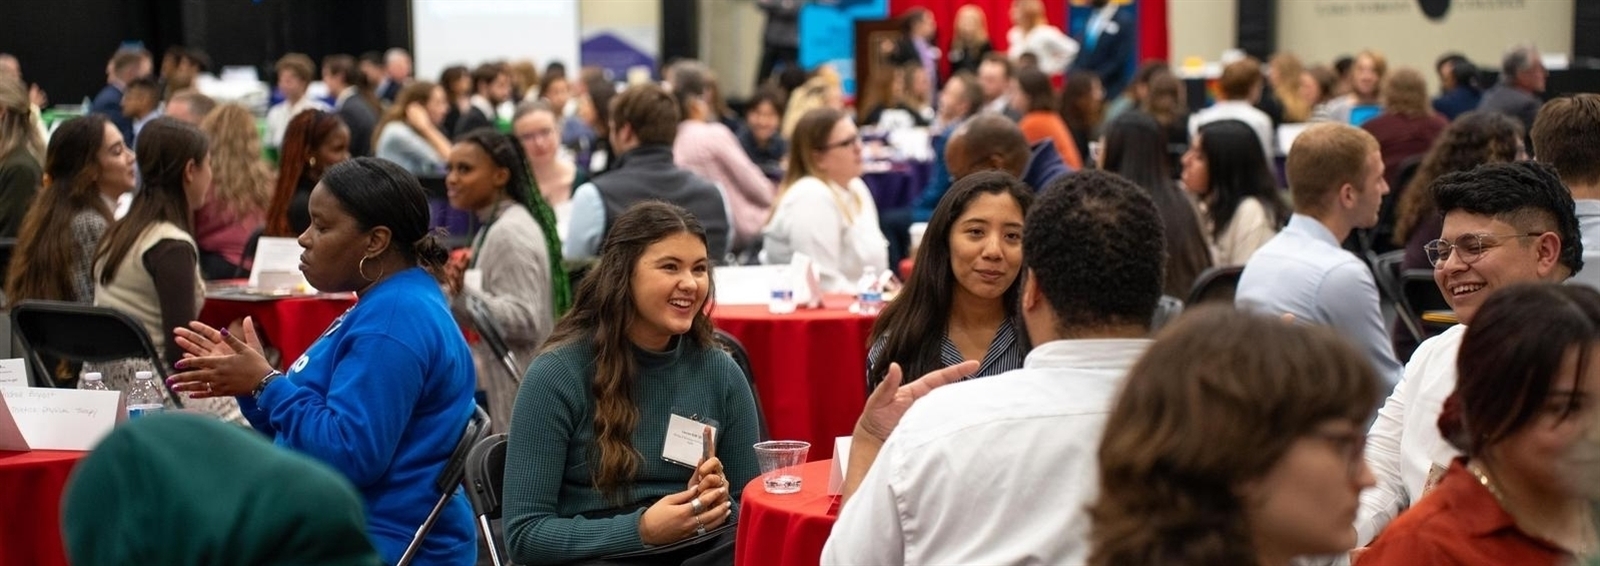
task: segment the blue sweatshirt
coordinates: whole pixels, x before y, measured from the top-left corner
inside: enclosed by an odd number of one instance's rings
[[[475,369],[467,346],[433,277],[418,267],[394,275],[373,287],[293,364],[288,375],[270,382],[258,401],[240,396],[241,409],[255,428],[275,438],[275,443],[310,455],[342,472],[359,490],[366,505],[369,536],[387,565],[396,562],[441,494],[433,487],[474,410]],[[473,565],[476,560],[476,540],[472,512],[464,494],[459,489],[428,536],[415,565]]]

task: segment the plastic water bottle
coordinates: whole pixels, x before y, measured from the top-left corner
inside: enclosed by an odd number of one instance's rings
[[[163,412],[165,407],[163,400],[161,385],[156,383],[153,372],[147,371],[140,371],[135,373],[135,379],[128,392],[127,410],[129,419],[133,419]]]
[[[857,312],[863,316],[877,316],[881,310],[883,301],[882,296],[882,289],[878,280],[878,273],[875,267],[865,267],[864,273],[858,281]]]
[[[83,375],[79,382],[79,389],[83,390],[104,391],[109,391],[113,390],[103,381],[103,375],[99,372],[88,372]]]
[[[771,283],[771,293],[769,303],[769,313],[776,314],[788,314],[796,311],[796,307],[792,282],[789,277],[789,273],[786,269],[777,271]]]

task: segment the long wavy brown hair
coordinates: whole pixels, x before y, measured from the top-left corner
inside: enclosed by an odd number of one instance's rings
[[[80,210],[91,209],[102,215],[110,224],[114,213],[100,196],[95,180],[99,173],[97,155],[105,140],[105,126],[109,123],[104,116],[92,114],[65,121],[52,135],[47,150],[44,187],[34,199],[24,218],[9,269],[5,288],[7,304],[29,299],[88,302],[92,297],[77,297],[74,293],[73,272],[82,259],[71,225],[73,218]]]
[[[649,246],[674,234],[689,233],[705,244],[705,230],[692,214],[679,206],[654,200],[634,205],[614,222],[602,245],[599,261],[578,285],[572,308],[558,323],[542,349],[547,352],[566,345],[583,342],[593,342],[595,375],[591,387],[595,405],[593,424],[598,447],[593,455],[593,484],[606,499],[619,506],[629,503],[626,499],[643,458],[631,441],[641,415],[634,399],[639,375],[628,330],[637,321],[637,307],[633,302],[631,285],[636,265]],[[695,317],[690,329],[682,338],[698,349],[714,347],[712,321],[704,308]],[[714,297],[715,287],[707,289],[707,297]]]
[[[210,112],[202,121],[199,128],[211,139],[210,155],[216,187],[211,197],[223,203],[224,210],[237,219],[264,212],[271,202],[274,174],[261,158],[261,144],[253,116],[246,107],[236,104],[225,104]]]
[[[287,127],[280,153],[278,178],[267,213],[264,235],[275,237],[297,237],[289,223],[289,209],[298,184],[302,177],[316,181],[325,170],[335,164],[326,163],[314,167],[308,162],[326,138],[344,125],[341,119],[335,114],[318,110],[306,110],[293,117]]]
[[[1405,187],[1399,201],[1396,212],[1396,225],[1393,242],[1402,247],[1407,245],[1412,232],[1427,215],[1438,215],[1429,186],[1439,177],[1452,172],[1469,170],[1479,165],[1491,163],[1504,163],[1517,160],[1522,149],[1523,127],[1515,120],[1501,113],[1473,111],[1458,116],[1443,132],[1425,156],[1415,175]]]
[[[1329,328],[1289,324],[1272,317],[1228,307],[1205,307],[1185,314],[1173,327],[1167,328],[1130,372],[1106,424],[1099,452],[1100,494],[1089,510],[1092,520],[1089,563],[1094,566],[1164,564],[1254,564],[1259,562],[1247,515],[1248,502],[1239,489],[1268,473],[1294,443],[1329,420],[1347,420],[1359,427],[1375,409],[1380,398],[1378,378],[1363,356]]]

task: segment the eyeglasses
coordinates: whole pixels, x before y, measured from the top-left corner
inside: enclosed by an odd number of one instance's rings
[[[1504,244],[1501,238],[1508,239],[1542,236],[1543,232],[1527,232],[1529,233],[1499,235],[1474,233],[1465,234],[1456,238],[1454,243],[1441,239],[1432,240],[1423,246],[1430,264],[1437,268],[1447,261],[1455,251],[1460,250],[1460,260],[1465,264],[1471,264],[1479,260],[1485,251]]]
[[[861,140],[859,136],[855,136],[848,139],[823,145],[819,150],[824,152],[839,148],[843,148],[855,146],[859,146],[861,144]]]
[[[1348,477],[1355,478],[1361,474],[1361,468],[1364,464],[1367,435],[1361,431],[1339,432],[1311,431],[1307,436],[1327,442],[1334,448],[1346,459]]]

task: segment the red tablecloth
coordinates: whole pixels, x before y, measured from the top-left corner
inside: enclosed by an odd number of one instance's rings
[[[739,339],[749,355],[764,416],[772,439],[809,441],[812,445],[808,455],[811,460],[831,458],[834,438],[851,434],[865,402],[867,341],[876,316],[861,316],[847,311],[851,299],[844,297],[829,297],[823,309],[801,309],[794,313],[781,315],[770,314],[765,306],[736,305],[715,307],[712,313],[715,325]]]
[[[60,502],[71,470],[88,452],[35,450],[30,452],[0,451],[0,566],[64,566],[68,564],[61,536]]]
[[[355,297],[348,295],[336,295],[325,297],[300,297],[269,300],[241,300],[213,297],[208,297],[199,316],[200,321],[220,329],[235,320],[251,316],[260,332],[281,352],[281,369],[285,369],[301,356],[338,316],[355,304]]]
[[[822,550],[836,519],[835,498],[826,494],[833,460],[821,460],[801,466],[802,490],[796,494],[778,495],[766,493],[760,475],[746,486],[740,499],[741,509],[736,535],[735,566],[778,566],[797,565],[814,566],[818,564]]]

